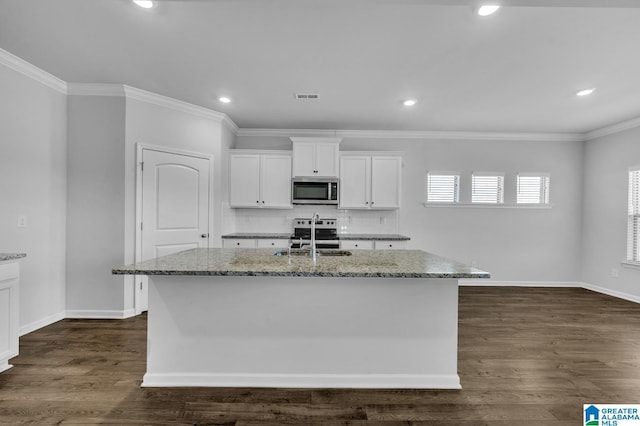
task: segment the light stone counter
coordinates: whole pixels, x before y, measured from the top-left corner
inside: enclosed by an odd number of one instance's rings
[[[22,259],[22,258],[26,257],[26,253],[0,253],[0,262]]]
[[[317,277],[360,278],[368,277],[389,278],[489,278],[489,273],[440,256],[418,250],[355,250],[348,256],[319,255],[314,266],[311,256],[297,255],[287,256],[286,250],[260,249],[230,249],[194,249],[123,267],[112,269],[114,274],[159,275],[245,276]],[[275,252],[286,253],[279,256],[274,255]],[[324,252],[331,253],[331,249]]]

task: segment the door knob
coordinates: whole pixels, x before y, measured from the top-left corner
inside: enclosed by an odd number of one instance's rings
[[[203,233],[205,234],[201,234],[201,238],[208,238],[209,234],[207,233]]]

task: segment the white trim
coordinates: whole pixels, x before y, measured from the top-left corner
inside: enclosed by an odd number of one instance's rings
[[[540,141],[573,142],[584,140],[584,135],[579,133],[516,133],[482,132],[440,131],[414,131],[392,130],[333,130],[311,129],[242,129],[238,130],[237,136],[282,137],[309,136],[347,138],[379,138],[404,139],[473,140],[487,140]]]
[[[146,91],[129,86],[123,85],[124,91],[127,98],[141,101],[159,106],[168,108],[187,113],[192,115],[214,120],[218,122],[222,122],[226,119],[231,122],[227,115],[210,109],[151,92]]]
[[[125,310],[67,310],[64,318],[77,319],[124,319],[135,316],[135,312],[134,309],[129,309]]]
[[[48,316],[38,320],[22,326],[19,329],[19,336],[23,336],[39,329],[47,326],[64,319],[66,315],[66,311],[61,311],[61,312],[54,314]]]
[[[496,204],[488,203],[444,203],[426,202],[422,202],[422,205],[426,208],[487,208],[510,209],[551,209],[554,204],[516,204],[494,203]]]
[[[614,297],[625,300],[637,303],[640,303],[640,296],[638,296],[622,292],[591,284],[586,283],[582,283],[582,288]]]
[[[460,380],[458,374],[446,375],[394,374],[238,374],[211,374],[201,373],[163,374],[147,373],[143,377],[142,387],[267,387],[290,388],[363,388],[378,389],[401,388],[426,389],[461,389]]]
[[[640,262],[636,262],[625,260],[624,260],[620,262],[623,267],[633,269],[640,269]]]
[[[459,286],[485,286],[492,287],[490,286],[500,287],[549,287],[572,288],[579,288],[583,287],[583,283],[577,282],[551,281],[497,281],[489,279],[459,279]]]
[[[120,84],[102,84],[80,83],[68,83],[67,88],[67,94],[71,96],[117,96],[124,97],[125,93],[124,86]]]
[[[1,64],[19,73],[43,84],[48,87],[53,89],[63,94],[67,94],[67,83],[57,77],[16,56],[5,50],[0,48],[0,64]]]
[[[3,360],[5,361],[0,362],[0,373],[1,373],[10,369],[13,368],[13,365],[8,363],[8,360]]]
[[[640,126],[640,117],[638,117],[633,119],[607,126],[588,132],[584,134],[584,140],[587,141],[628,130]]]

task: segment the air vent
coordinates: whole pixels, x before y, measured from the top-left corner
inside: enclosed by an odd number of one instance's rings
[[[319,98],[319,94],[303,93],[297,93],[296,92],[295,97],[297,100],[316,100]]]

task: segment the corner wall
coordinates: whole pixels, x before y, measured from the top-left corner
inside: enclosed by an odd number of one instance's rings
[[[22,335],[63,318],[65,309],[65,250],[66,206],[66,125],[67,115],[65,94],[0,64],[0,166],[0,252],[24,252],[28,256],[21,261],[20,302],[20,334]],[[27,227],[17,228],[18,216],[26,216]]]
[[[599,289],[606,289],[607,293],[640,302],[640,270],[622,266],[621,262],[626,258],[626,248],[628,188],[628,167],[640,166],[640,126],[628,130],[594,139],[585,143],[584,169],[584,197],[583,254],[582,281]],[[612,277],[612,269],[618,269],[619,278]]]

